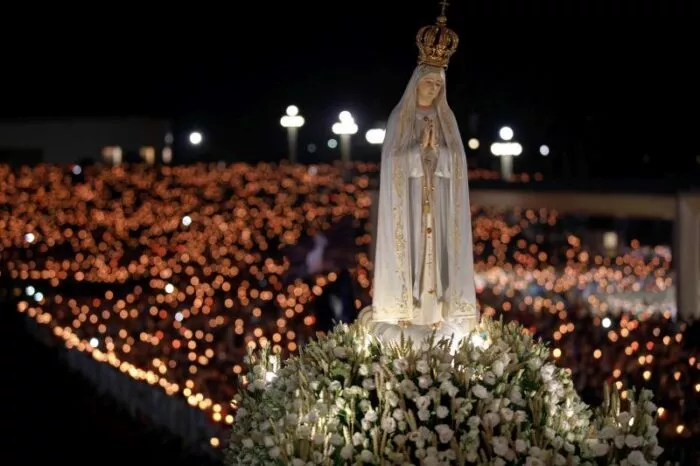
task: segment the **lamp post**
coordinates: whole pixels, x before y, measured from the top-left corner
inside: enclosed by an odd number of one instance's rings
[[[288,156],[291,163],[297,163],[297,138],[298,130],[304,123],[304,118],[300,116],[298,107],[294,105],[289,105],[286,110],[286,114],[280,119],[281,126],[287,129],[288,141]]]
[[[520,143],[512,141],[513,135],[513,130],[509,127],[504,127],[500,129],[499,134],[502,140],[493,143],[490,148],[492,155],[500,158],[500,166],[501,176],[503,181],[509,181],[513,173],[513,158],[522,154],[522,147]]]
[[[189,141],[191,145],[195,146],[199,146],[203,141],[203,136],[201,132],[197,131],[192,131],[189,135]]]
[[[386,130],[379,128],[374,128],[367,131],[365,135],[366,141],[371,144],[376,145],[381,145],[384,141]]]
[[[358,127],[349,111],[342,111],[339,115],[339,122],[334,123],[332,127],[333,133],[340,136],[341,161],[345,170],[351,159],[351,136],[357,133]]]

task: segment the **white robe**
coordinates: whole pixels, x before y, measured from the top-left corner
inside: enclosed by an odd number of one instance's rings
[[[454,116],[447,105],[443,95],[436,105],[436,126],[440,135],[433,204],[431,210],[434,220],[432,239],[425,232],[422,206],[423,172],[417,138],[412,135],[421,133],[416,126],[423,116],[415,104],[415,87],[424,70],[419,67],[415,72],[401,102],[390,116],[382,154],[374,271],[372,321],[393,324],[410,322],[415,325],[429,325],[448,320],[465,329],[476,326],[479,316],[475,293],[471,220],[466,162],[466,157]],[[434,240],[433,255],[426,260],[425,239]]]
[[[446,208],[449,204],[450,194],[450,161],[449,152],[444,144],[444,139],[441,134],[438,139],[439,143],[435,173],[426,175],[422,159],[423,154],[417,143],[408,153],[410,224],[409,229],[411,248],[411,260],[413,283],[414,312],[411,322],[416,325],[430,325],[443,322],[446,317],[442,304],[449,281],[447,237],[448,231],[448,213]],[[423,117],[428,117],[436,122],[437,118],[436,112],[417,109],[415,134],[422,134],[424,125]],[[433,189],[431,193],[425,192],[428,175],[433,177],[432,183]],[[427,209],[424,200],[429,204]]]

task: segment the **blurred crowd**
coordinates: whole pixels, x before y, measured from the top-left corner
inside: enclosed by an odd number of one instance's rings
[[[223,427],[234,422],[230,404],[247,350],[269,345],[281,353],[292,353],[318,330],[327,329],[332,315],[351,315],[371,302],[371,216],[377,164],[356,164],[351,181],[344,183],[335,166],[202,164],[189,166],[149,168],[142,166],[93,167],[82,171],[47,165],[13,170],[0,165],[0,278],[11,281],[18,311],[47,326],[62,345],[86,352],[130,376],[184,399]],[[698,326],[678,320],[672,301],[657,296],[673,296],[672,256],[667,246],[630,241],[613,252],[587,241],[578,224],[555,211],[518,208],[503,210],[472,206],[476,277],[482,313],[520,321],[535,334],[552,342],[553,356],[570,371],[585,400],[599,402],[604,382],[615,383],[625,397],[630,387],[646,387],[655,390],[663,439],[680,440],[700,434],[700,358],[697,345]],[[490,177],[476,171],[471,177]]]

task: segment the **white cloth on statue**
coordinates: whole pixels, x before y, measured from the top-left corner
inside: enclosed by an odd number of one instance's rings
[[[417,145],[420,125],[424,116],[416,104],[416,89],[421,78],[430,73],[444,74],[443,70],[419,64],[413,75],[400,102],[390,116],[382,151],[372,309],[372,321],[393,324],[409,321],[419,325],[426,325],[444,320],[456,324],[467,331],[477,325],[479,316],[475,293],[470,205],[469,201],[466,156],[454,115],[447,105],[444,89],[436,99],[434,126],[438,133],[439,152],[434,183],[435,188],[432,212],[435,218],[435,257],[438,261],[436,278],[440,281],[436,296],[440,296],[442,309],[437,312],[426,302],[422,303],[421,276],[417,273],[423,266],[422,203],[422,169],[421,155]]]
[[[448,283],[447,237],[447,209],[449,198],[449,181],[444,178],[450,178],[450,161],[449,152],[445,146],[443,134],[438,130],[438,144],[437,161],[434,174],[426,174],[422,156],[417,140],[409,155],[409,211],[410,223],[409,230],[411,246],[411,260],[413,271],[413,283],[414,313],[412,323],[416,325],[430,325],[443,322],[445,318],[442,304]],[[436,125],[437,115],[434,108],[417,108],[416,114],[414,134],[422,135],[428,118]],[[430,210],[424,211],[423,198],[428,176],[433,176],[431,184],[434,188],[430,201]]]

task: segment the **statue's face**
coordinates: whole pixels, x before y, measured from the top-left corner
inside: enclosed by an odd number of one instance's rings
[[[430,73],[422,78],[419,82],[417,88],[417,95],[419,104],[424,105],[431,105],[433,101],[438,95],[444,84],[440,74],[434,73]]]

